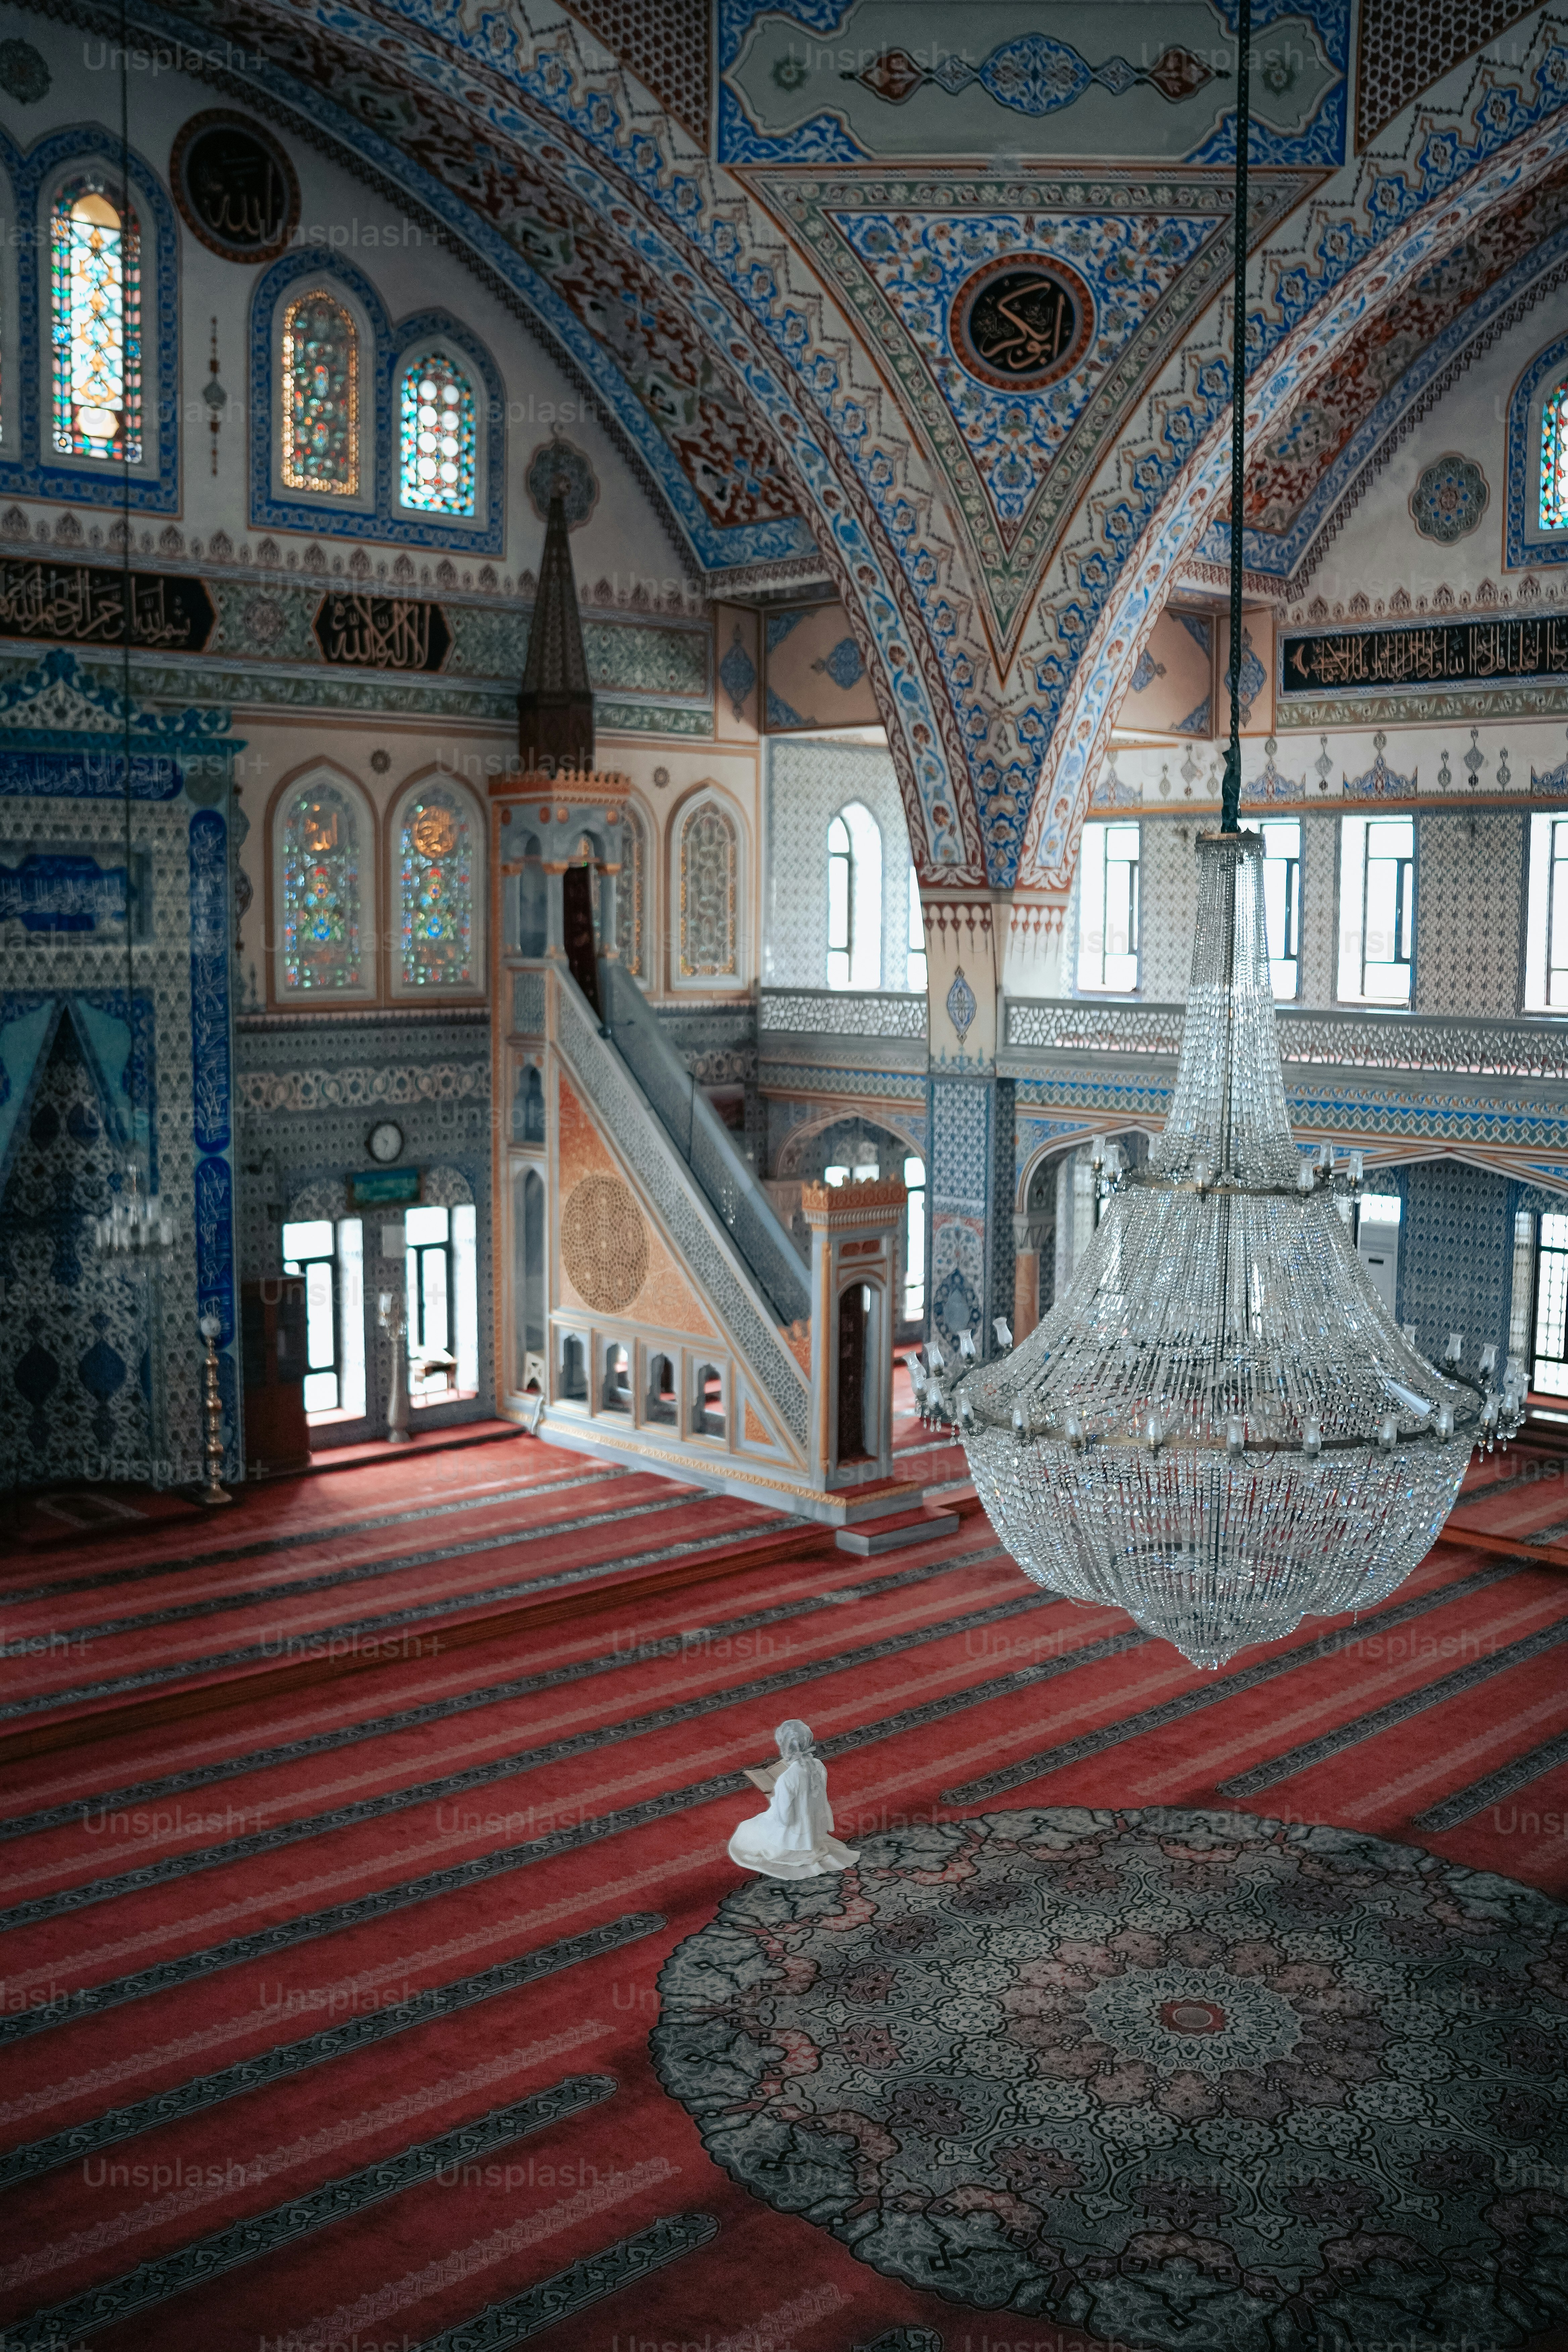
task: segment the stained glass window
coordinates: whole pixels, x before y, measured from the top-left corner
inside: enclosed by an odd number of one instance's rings
[[[54,208],[51,244],[53,273],[54,448],[60,454],[140,463],[142,456],[142,404],[139,229],[133,211],[122,211],[99,188],[79,182],[62,192]]]
[[[1541,528],[1553,530],[1568,527],[1568,379],[1547,398],[1542,414],[1542,440]]]
[[[443,787],[422,789],[404,805],[399,834],[401,976],[405,987],[477,987],[474,958],[475,828],[467,806],[458,794]]]
[[[359,990],[363,977],[360,834],[357,814],[346,795],[330,784],[316,782],[290,792],[283,808],[280,865],[282,986],[290,991]]]
[[[399,480],[401,502],[406,507],[451,515],[471,516],[475,513],[477,436],[474,393],[466,373],[444,352],[434,350],[406,370],[401,381]]]
[[[353,320],[341,303],[320,287],[292,301],[285,314],[282,341],[282,475],[287,488],[347,497],[359,494],[359,338]]]

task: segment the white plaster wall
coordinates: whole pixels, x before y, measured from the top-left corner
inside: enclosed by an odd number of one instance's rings
[[[907,824],[891,757],[883,748],[834,741],[774,739],[768,749],[766,892],[764,985],[825,987],[826,948],[826,830],[833,816],[847,802],[858,799],[869,809],[880,830],[882,848],[882,988],[903,991],[907,978],[910,859]]]

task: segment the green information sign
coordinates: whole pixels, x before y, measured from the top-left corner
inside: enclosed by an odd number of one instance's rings
[[[405,1206],[418,1202],[421,1191],[421,1174],[417,1169],[395,1168],[374,1170],[351,1174],[348,1179],[348,1198],[350,1208]]]

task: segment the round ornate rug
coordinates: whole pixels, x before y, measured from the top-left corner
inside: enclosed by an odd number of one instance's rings
[[[710,2155],[762,2200],[826,2229],[878,2271],[971,2307],[1046,2315],[1120,2345],[1180,2352],[1501,2351],[1568,2319],[1568,1912],[1531,1889],[1411,1848],[1331,1829],[1189,1811],[1057,1809],[1005,1812],[871,1837],[855,1871],[803,1885],[751,1880],[666,1962],[652,2049],[661,2082],[693,2114]]]

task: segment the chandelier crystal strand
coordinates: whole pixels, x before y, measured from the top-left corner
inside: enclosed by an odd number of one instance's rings
[[[1305,1616],[1360,1610],[1387,1596],[1424,1557],[1454,1504],[1473,1443],[1511,1434],[1522,1415],[1523,1369],[1511,1360],[1502,1394],[1427,1362],[1406,1340],[1373,1287],[1340,1210],[1360,1181],[1302,1160],[1289,1134],[1267,952],[1260,835],[1237,832],[1199,838],[1199,910],[1185,1025],[1170,1117],[1143,1171],[1123,1171],[1114,1145],[1105,1154],[1103,1217],[1065,1295],[1015,1351],[985,1364],[951,1368],[931,1349],[922,1384],[928,1414],[955,1417],[980,1497],[1005,1547],[1037,1584],[1084,1601],[1121,1607],[1196,1664],[1215,1668],[1245,1645],[1287,1636]]]

